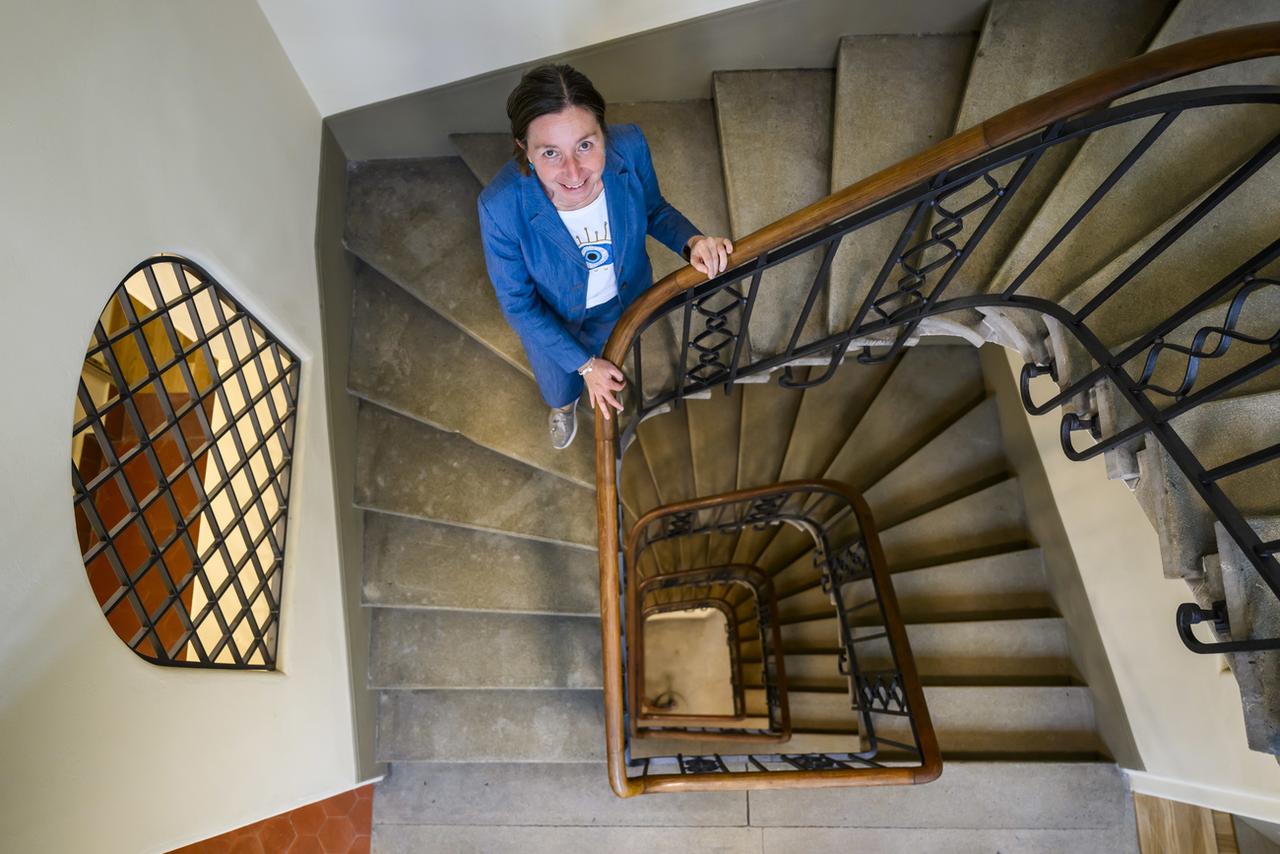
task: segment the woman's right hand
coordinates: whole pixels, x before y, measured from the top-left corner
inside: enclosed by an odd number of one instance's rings
[[[607,360],[593,357],[587,363],[592,368],[583,377],[588,394],[590,404],[593,409],[600,407],[606,421],[611,418],[610,407],[619,411],[624,408],[617,394],[625,387],[625,378],[620,369]]]

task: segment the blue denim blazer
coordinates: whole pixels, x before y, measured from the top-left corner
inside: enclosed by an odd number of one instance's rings
[[[488,272],[507,320],[518,333],[527,353],[545,355],[567,372],[575,371],[592,356],[575,338],[585,315],[588,269],[578,246],[534,175],[523,176],[512,161],[507,163],[479,196],[478,207],[483,246]],[[636,125],[616,125],[608,128],[603,179],[607,199],[613,257],[621,302],[625,308],[652,284],[652,271],[645,244],[646,232],[678,254],[698,230],[661,195],[646,139]]]

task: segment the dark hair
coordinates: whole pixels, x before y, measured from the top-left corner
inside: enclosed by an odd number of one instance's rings
[[[513,141],[513,159],[523,175],[529,175],[528,156],[522,146],[526,144],[529,125],[536,119],[544,115],[557,113],[570,106],[582,107],[595,115],[603,133],[606,129],[604,99],[586,76],[567,64],[545,64],[527,71],[507,99],[507,110]]]

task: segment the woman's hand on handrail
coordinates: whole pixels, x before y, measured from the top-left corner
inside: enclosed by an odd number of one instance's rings
[[[594,409],[599,406],[605,420],[609,420],[611,416],[609,406],[621,412],[623,406],[616,393],[625,387],[625,378],[621,370],[612,363],[602,358],[593,357],[580,369],[589,397],[590,406]]]
[[[729,256],[733,251],[733,244],[728,238],[697,235],[689,239],[688,247],[690,264],[697,270],[705,275],[710,279],[727,269]]]

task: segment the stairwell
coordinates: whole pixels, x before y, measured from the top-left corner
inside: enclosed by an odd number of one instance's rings
[[[876,518],[946,764],[942,779],[920,787],[614,798],[604,773],[594,487],[590,420],[570,450],[552,452],[545,434],[545,409],[485,274],[475,214],[475,197],[510,153],[503,135],[458,134],[456,158],[350,164],[346,247],[358,260],[348,389],[360,400],[356,503],[365,511],[364,601],[373,611],[370,682],[379,691],[377,753],[390,769],[375,798],[375,849],[384,851],[611,850],[835,851],[856,842],[865,850],[1136,851],[1132,809],[1123,779],[1097,732],[1093,694],[1076,667],[1017,478],[1006,457],[995,402],[971,343],[999,336],[973,318],[970,338],[928,338],[886,366],[843,365],[829,382],[800,392],[751,381],[644,421],[622,461],[622,497],[627,523],[658,504],[800,477],[840,479],[864,493]],[[643,126],[666,197],[708,233],[745,234],[1005,108],[1152,47],[1267,18],[1268,3],[1067,3],[994,1],[979,36],[851,37],[838,41],[836,68],[717,73],[711,101],[609,105],[609,121]],[[764,538],[746,545],[777,588],[797,745],[820,750],[833,738],[833,709],[847,701],[836,681],[829,612],[812,566],[785,563]],[[1091,142],[1051,151],[1052,167],[1025,187],[967,272],[1000,289],[1077,205],[1117,154]],[[1163,540],[1168,574],[1212,586],[1241,561],[1202,559],[1220,550],[1206,513],[1153,442],[1109,454],[1111,472],[1132,482]],[[1102,274],[1127,262],[1223,176],[1181,169],[1183,193],[1120,200],[1109,224],[1074,248],[1072,268],[1040,273],[1069,299],[1086,300]],[[1196,441],[1227,459],[1276,441],[1280,381],[1266,374],[1219,403],[1228,432],[1203,425]],[[1275,223],[1275,180],[1223,211],[1211,234],[1239,234],[1230,247],[1180,247],[1189,285],[1212,280],[1258,246],[1256,231]],[[1276,130],[1275,115],[1242,108],[1237,138],[1223,142],[1241,160]],[[1259,518],[1280,514],[1280,482],[1261,476],[1240,487],[1245,509]],[[846,323],[864,294],[837,291],[817,315],[832,330]],[[758,312],[782,314],[792,269],[767,276]],[[832,269],[837,282],[884,260],[856,247]],[[1108,326],[1120,343],[1146,328],[1137,305]],[[683,263],[650,243],[656,278]],[[1181,146],[1204,145],[1207,130],[1189,126]],[[1121,407],[1100,399],[1103,420],[1123,422]],[[1032,334],[1001,343],[1044,348]],[[765,335],[751,343],[767,352],[779,343]],[[1209,72],[1219,84],[1237,70]]]

